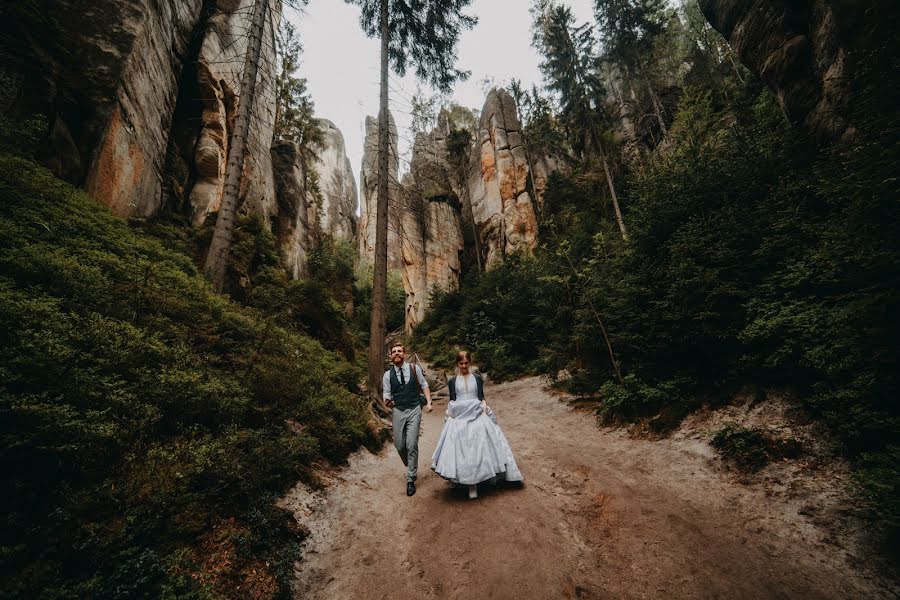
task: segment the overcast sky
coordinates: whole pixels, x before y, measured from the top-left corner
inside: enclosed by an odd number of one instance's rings
[[[306,77],[317,115],[333,121],[344,135],[348,155],[358,180],[363,150],[364,123],[366,115],[376,115],[378,110],[379,41],[365,37],[359,26],[359,9],[340,0],[310,0],[302,16],[289,9],[285,15],[297,24],[304,47],[300,75]],[[479,22],[472,30],[463,33],[458,49],[458,68],[472,72],[469,80],[456,85],[451,99],[462,106],[481,109],[484,101],[483,80],[488,77],[500,85],[514,78],[522,80],[526,87],[541,81],[538,65],[541,58],[531,46],[530,0],[474,0],[466,13],[478,16]],[[390,107],[398,127],[403,161],[408,161],[409,142],[403,138],[408,137],[410,98],[417,90],[417,80],[410,73],[402,80],[391,74]],[[581,23],[592,18],[591,0],[570,0],[569,4]],[[408,170],[401,161],[401,172]]]

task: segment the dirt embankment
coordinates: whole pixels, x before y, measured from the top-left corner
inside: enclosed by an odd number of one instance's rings
[[[453,490],[429,469],[430,457],[442,425],[445,399],[425,418],[421,441],[419,492],[412,498],[405,497],[404,468],[391,445],[378,455],[357,453],[348,467],[332,474],[324,490],[312,493],[300,486],[284,500],[310,532],[297,575],[297,598],[348,599],[505,598],[894,598],[900,591],[896,584],[877,575],[859,555],[852,535],[845,539],[822,517],[840,508],[842,484],[822,477],[798,477],[777,465],[747,485],[722,466],[708,442],[701,416],[692,419],[672,438],[656,441],[633,439],[623,431],[598,429],[593,416],[575,410],[545,391],[539,378],[489,386],[486,392],[526,479],[524,487],[482,489],[478,500],[468,500],[464,490]]]

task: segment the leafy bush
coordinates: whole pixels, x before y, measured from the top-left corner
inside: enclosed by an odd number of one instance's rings
[[[750,472],[758,471],[773,460],[787,457],[794,458],[801,452],[801,446],[796,439],[782,440],[759,428],[747,428],[732,422],[727,424],[712,436],[711,443],[725,458],[735,464],[739,469]]]
[[[372,266],[363,264],[359,269],[353,291],[354,307],[353,330],[362,344],[367,344],[370,332],[372,297],[373,271]],[[404,326],[405,321],[406,299],[402,278],[399,273],[389,270],[387,284],[386,313],[387,331],[391,332]]]
[[[287,597],[299,535],[289,514],[273,506],[274,499],[297,480],[308,477],[310,463],[323,457],[339,461],[361,443],[375,443],[367,427],[366,401],[353,393],[361,371],[306,333],[330,335],[315,324],[331,316],[309,317],[305,310],[314,291],[277,279],[262,261],[248,271],[256,281],[247,291],[248,308],[211,292],[189,255],[165,247],[191,247],[191,240],[166,226],[133,230],[94,201],[27,160],[0,156],[0,339],[0,383],[0,463],[6,492],[1,501],[7,521],[0,539],[0,597],[235,597],[237,580],[248,584],[251,571],[269,582],[274,596]],[[228,564],[214,565],[215,547],[228,547]],[[276,289],[286,300],[267,311]]]

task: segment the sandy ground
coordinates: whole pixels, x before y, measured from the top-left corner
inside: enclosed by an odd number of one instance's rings
[[[541,380],[533,378],[487,387],[486,394],[511,445],[526,481],[523,487],[482,488],[478,500],[468,500],[464,489],[455,489],[430,470],[430,458],[442,425],[446,398],[440,400],[433,413],[424,415],[418,493],[409,499],[405,494],[404,467],[391,444],[379,456],[364,452],[352,456],[349,466],[333,474],[323,491],[310,492],[300,485],[284,500],[310,532],[297,573],[295,597],[328,599],[519,598],[898,598],[898,587],[875,574],[852,548],[835,539],[834,529],[820,525],[809,495],[782,494],[771,481],[746,486],[723,468],[703,436],[682,434],[658,441],[634,439],[621,430],[599,430],[593,416],[576,410],[544,390]],[[829,503],[828,494],[821,491],[812,503]]]

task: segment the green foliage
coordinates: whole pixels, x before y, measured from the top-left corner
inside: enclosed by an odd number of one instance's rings
[[[564,5],[553,5],[537,17],[535,43],[545,58],[540,66],[549,90],[557,96],[559,103],[559,119],[572,149],[581,157],[587,157],[609,145],[608,119],[605,113],[605,89],[599,70],[601,66],[595,51],[596,43],[591,25],[587,23],[576,25],[574,16],[570,8]],[[546,121],[533,119],[547,116],[540,112],[542,105],[537,101],[538,95],[534,93],[534,103],[530,107],[529,120],[542,125],[540,132],[546,134]],[[534,136],[539,145],[545,141],[538,136]]]
[[[711,443],[720,453],[724,457],[741,470],[749,472],[758,471],[772,461],[788,457],[793,459],[802,452],[802,445],[795,439],[782,439],[760,428],[748,428],[733,422],[729,422],[712,436]]]
[[[297,77],[293,74],[299,69],[302,46],[296,29],[289,19],[282,19],[279,24],[276,40],[277,58],[277,74],[275,82],[275,110],[274,135],[276,140],[288,140],[296,142],[300,148],[304,164],[311,165],[324,142],[323,133],[314,115],[314,105],[306,87],[306,79]]]
[[[410,2],[404,1],[388,3],[388,32],[389,62],[394,71],[401,77],[405,76],[407,67],[412,65],[418,78],[443,92],[449,92],[456,81],[465,80],[469,74],[453,67],[456,55],[456,48],[462,31],[470,29],[477,23],[477,18],[463,13],[473,0],[434,0],[430,2]],[[381,0],[344,0],[350,4],[358,5],[361,9],[360,24],[367,37],[380,38],[380,14]]]
[[[26,160],[0,156],[0,382],[0,466],[4,479],[3,512],[8,516],[1,540],[2,597],[235,597],[229,584],[247,565],[273,579],[273,594],[287,597],[298,536],[287,513],[272,504],[287,487],[307,475],[310,463],[322,457],[339,461],[362,442],[371,443],[365,401],[353,393],[360,370],[303,332],[321,333],[299,313],[313,302],[309,290],[271,282],[274,245],[249,222],[243,224],[233,269],[254,281],[244,292],[248,308],[211,292],[189,256],[165,247],[191,247],[191,240],[165,224],[157,227],[165,242],[143,230],[133,230],[91,199]],[[229,566],[212,567],[213,551],[205,543],[215,523],[231,523],[217,539],[229,549]],[[326,266],[316,268],[324,281],[345,276]],[[287,298],[271,312],[267,298],[279,293]]]
[[[504,380],[523,374],[536,372],[537,366],[546,358],[542,351],[548,340],[554,340],[555,334],[549,330],[544,318],[558,300],[559,288],[552,282],[539,279],[541,268],[535,258],[516,254],[506,258],[504,262],[484,273],[474,273],[462,284],[466,293],[434,291],[430,300],[428,313],[415,332],[412,344],[430,356],[437,358],[438,365],[449,368],[455,364],[452,348],[465,348],[475,353],[474,359],[478,366],[496,380]]]
[[[368,343],[370,332],[373,274],[373,269],[371,265],[362,265],[357,272],[353,289],[354,315],[352,322],[352,328],[360,342],[364,344]],[[389,271],[387,279],[386,314],[387,331],[391,332],[404,326],[405,321],[406,297],[401,275],[394,271]]]
[[[483,346],[488,365],[498,364],[501,376],[538,371],[553,378],[561,368],[569,371],[565,383],[573,392],[600,392],[599,414],[607,422],[640,421],[663,433],[700,403],[725,401],[743,384],[792,388],[832,431],[861,470],[857,479],[875,514],[897,530],[897,503],[891,499],[900,479],[897,462],[884,459],[897,448],[900,423],[897,407],[900,276],[900,208],[894,166],[900,162],[897,123],[880,116],[864,123],[863,142],[819,151],[790,128],[770,94],[721,108],[710,89],[690,88],[683,93],[666,150],[653,157],[622,186],[631,241],[625,245],[617,235],[604,199],[601,176],[582,168],[569,177],[551,176],[545,196],[540,249],[534,258],[512,260],[483,275],[465,281],[460,292],[437,299],[414,336],[433,352],[446,357],[448,345]],[[601,326],[605,326],[615,357],[625,376],[623,386],[616,378]]]
[[[0,115],[0,154],[14,154],[29,157],[33,157],[38,150],[41,139],[45,135],[47,128],[46,118],[41,115],[34,115],[23,122],[14,122],[4,115]]]

